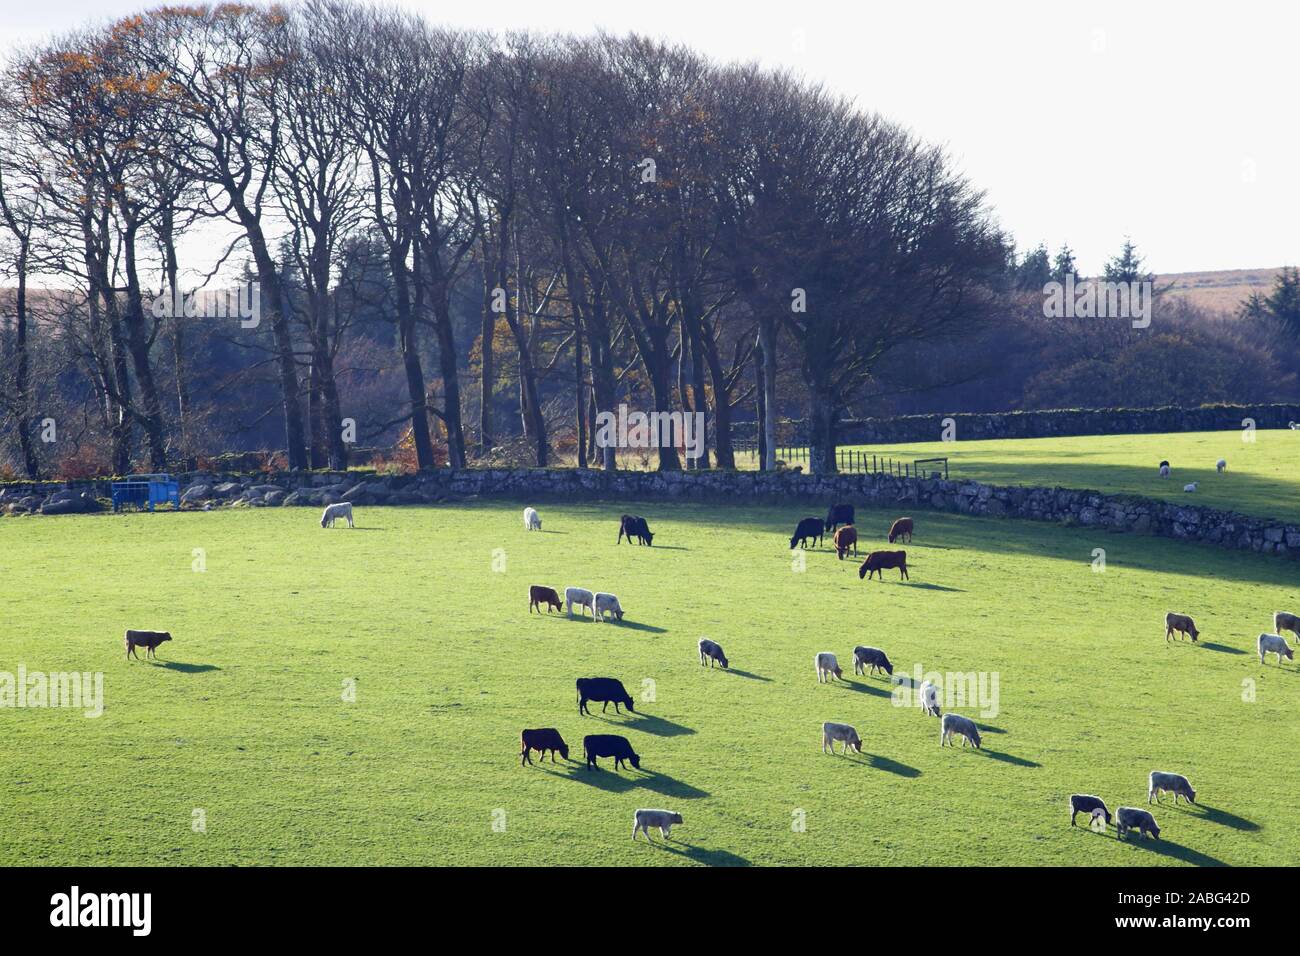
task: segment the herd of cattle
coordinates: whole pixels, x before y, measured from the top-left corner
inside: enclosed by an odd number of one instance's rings
[[[790,549],[821,546],[828,532],[840,561],[851,551],[857,556],[858,535],[853,505],[835,504],[824,518],[806,517],[800,520],[790,540]],[[1113,815],[1101,798],[1088,794],[1074,794],[1069,797],[1070,821],[1074,827],[1078,813],[1087,813],[1094,830],[1113,824],[1120,839],[1134,831],[1157,840],[1161,831],[1150,811],[1135,807],[1119,806]],[[926,680],[918,690],[923,713],[940,719],[940,745],[955,746],[954,737],[961,737],[963,747],[982,748],[982,738],[975,721],[958,714],[941,712],[938,687]],[[579,714],[590,714],[588,703],[602,703],[602,714],[610,703],[635,713],[634,700],[620,681],[609,677],[579,678],[576,683]],[[583,737],[583,754],[588,769],[599,769],[598,758],[613,758],[616,771],[626,763],[639,770],[642,760],[625,736],[597,733]],[[532,763],[530,752],[570,759],[568,746],[556,728],[525,729],[521,736],[521,765]],[[621,621],[623,612],[615,595],[570,587],[565,590],[564,608],[571,617],[574,607],[593,610],[593,616],[602,621],[609,610]],[[1293,653],[1280,632],[1288,629],[1300,640],[1300,616],[1278,611],[1274,617],[1274,634],[1261,634],[1257,642],[1261,664],[1267,652],[1293,660]],[[1196,793],[1184,775],[1152,770],[1148,782],[1148,805],[1166,792],[1195,803]],[[844,751],[862,752],[862,740],[853,725],[829,721],[822,724],[822,750],[834,754],[837,741]],[[901,579],[908,579],[905,550],[871,550],[859,568],[859,578],[867,578],[890,567],[899,569]],[[639,808],[634,816],[633,839],[642,831],[650,839],[649,827],[655,827],[668,839],[672,825],[682,823],[680,812]],[[885,652],[878,648],[858,646],[853,649],[854,674],[870,676],[881,670],[892,680],[893,666]],[[643,516],[622,515],[617,543],[635,538],[646,546],[654,539]],[[1172,612],[1166,615],[1166,640],[1183,633],[1196,642],[1201,634],[1191,616]],[[834,652],[817,652],[814,662],[818,683],[844,679]],[[705,637],[698,642],[700,665],[730,667],[721,644]],[[562,608],[558,592],[547,586],[530,586],[530,612],[545,602],[548,612]],[[894,521],[887,534],[888,542],[913,540],[914,520],[905,516]],[[526,508],[523,521],[527,530],[541,530],[541,520],[534,508]]]

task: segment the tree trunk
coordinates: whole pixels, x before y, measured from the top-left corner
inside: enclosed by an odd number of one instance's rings
[[[777,367],[776,355],[777,337],[776,323],[774,318],[765,316],[760,322],[760,335],[763,367],[764,413],[763,423],[764,437],[764,447],[763,470],[774,471],[776,467],[777,417],[776,385]]]
[[[495,380],[494,337],[497,313],[492,310],[493,294],[489,269],[484,270],[484,301],[481,330],[481,367],[480,390],[479,456],[487,457],[495,445],[493,404]]]
[[[161,224],[159,228],[159,240],[163,256],[163,267],[167,293],[172,304],[168,333],[171,340],[174,382],[177,404],[177,417],[182,455],[189,458],[193,452],[190,430],[191,401],[187,376],[187,366],[183,327],[184,309],[175,307],[181,303],[178,256],[175,247],[172,209],[169,205],[163,210]]]
[[[390,269],[392,273],[398,320],[398,347],[402,358],[411,408],[411,431],[419,470],[428,470],[436,467],[429,425],[429,418],[425,380],[418,348],[418,340],[410,294],[410,281],[404,250],[390,248]]]
[[[767,419],[765,373],[765,351],[762,346],[762,338],[760,334],[754,363],[756,384],[755,393],[755,433],[758,452],[758,467],[760,471],[769,471],[767,450],[768,446],[766,425]]]
[[[31,480],[40,480],[40,468],[32,438],[30,421],[32,404],[29,389],[30,368],[27,341],[28,325],[27,316],[26,275],[30,244],[28,239],[21,238],[17,264],[16,314],[15,333],[15,401],[19,443],[26,475]]]
[[[838,416],[838,409],[831,397],[815,389],[811,393],[811,426],[809,463],[811,472],[818,474],[832,474],[837,472],[835,434],[835,427]]]
[[[166,450],[159,397],[150,359],[150,337],[146,331],[142,293],[135,257],[135,226],[130,225],[123,236],[125,271],[127,279],[127,306],[125,319],[128,343],[137,385],[140,391],[143,414],[137,416],[145,430],[149,449],[151,471],[162,472],[167,470]]]

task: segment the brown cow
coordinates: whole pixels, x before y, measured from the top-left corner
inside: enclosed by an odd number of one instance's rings
[[[835,532],[833,538],[834,545],[839,559],[843,560],[851,546],[855,557],[858,555],[857,546],[857,533],[854,525],[846,525]]]
[[[897,540],[905,536],[908,543],[911,542],[913,531],[913,519],[910,517],[905,517],[894,520],[888,533],[888,542],[892,544]]]
[[[1186,615],[1170,612],[1165,617],[1167,643],[1171,640],[1175,632],[1189,635],[1193,643],[1197,642],[1200,633],[1191,617]]]
[[[859,568],[859,577],[869,579],[872,574],[879,572],[883,581],[883,570],[889,568],[898,568],[901,573],[901,579],[909,579],[906,561],[906,551],[874,551],[869,553]]]
[[[547,614],[553,609],[558,612],[562,609],[561,599],[555,589],[543,586],[532,585],[529,593],[530,605],[530,615],[534,608],[541,614],[540,604],[544,602],[548,605]]]

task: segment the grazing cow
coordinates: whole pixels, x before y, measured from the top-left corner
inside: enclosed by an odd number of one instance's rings
[[[1264,663],[1266,653],[1276,653],[1279,667],[1284,657],[1289,660],[1294,660],[1293,652],[1284,638],[1276,634],[1260,633],[1257,642],[1257,647],[1260,663]]]
[[[874,673],[878,668],[891,676],[893,672],[893,666],[884,651],[876,648],[861,646],[856,646],[853,651],[854,661],[854,674],[861,674]]]
[[[583,742],[584,752],[588,769],[600,769],[597,761],[598,757],[614,757],[616,770],[620,770],[624,761],[629,762],[634,769],[640,769],[640,756],[634,752],[630,743],[624,736],[601,734],[585,736]]]
[[[614,618],[622,622],[624,613],[616,596],[610,593],[598,592],[594,595],[594,613],[597,619],[602,622],[606,622],[606,614],[610,614]]]
[[[585,616],[582,609],[591,609],[594,617],[594,595],[592,591],[576,587],[567,587],[565,591],[565,607],[568,615],[572,617],[572,607],[576,605],[580,607],[580,616]]]
[[[550,752],[552,761],[554,764],[556,751],[566,762],[569,758],[569,748],[559,733],[555,728],[523,729],[521,736],[521,766],[525,764],[532,764],[530,751],[536,750],[540,755],[539,759],[544,761],[546,752]]]
[[[906,551],[871,551],[859,568],[859,575],[860,579],[865,577],[869,579],[871,575],[879,572],[881,580],[883,580],[883,569],[899,568],[901,579],[909,579],[908,571],[906,563]]]
[[[839,741],[844,744],[843,753],[847,754],[848,750],[853,749],[856,753],[861,753],[861,743],[859,735],[851,725],[831,722],[824,722],[823,727],[823,753],[829,748],[830,752],[834,754],[834,742]]]
[[[1148,801],[1149,805],[1154,799],[1158,803],[1161,792],[1169,792],[1175,795],[1176,805],[1180,796],[1194,805],[1196,794],[1186,777],[1178,774],[1158,771],[1152,771],[1149,776]]]
[[[345,518],[350,529],[354,527],[352,504],[348,502],[340,502],[326,506],[322,515],[320,524],[322,528],[333,527],[336,520]]]
[[[633,700],[619,680],[607,677],[577,678],[576,685],[580,714],[591,714],[587,706],[588,702],[602,702],[602,713],[605,713],[609,702],[615,702],[616,713],[621,713],[620,707],[625,706],[629,712],[635,712]]]
[[[830,679],[830,675],[842,680],[842,672],[833,653],[827,652],[819,652],[815,657],[815,665],[819,683]]]
[[[914,524],[913,518],[909,517],[904,517],[895,520],[890,527],[888,534],[888,542],[892,544],[897,540],[905,536],[908,543],[910,543],[912,539]]]
[[[126,629],[125,636],[126,659],[133,657],[138,660],[136,648],[140,646],[146,647],[146,658],[156,657],[156,649],[162,642],[171,641],[172,637],[169,632]]]
[[[1169,478],[1171,470],[1169,462],[1165,460],[1160,462],[1158,467],[1159,473],[1162,478]]]
[[[1226,459],[1220,458],[1216,463],[1216,468],[1218,473],[1222,474],[1226,470],[1227,464]]]
[[[651,546],[654,535],[650,532],[645,517],[624,514],[621,518],[619,537],[616,543],[620,543],[625,535],[630,543],[635,536],[642,545]]]
[[[1198,487],[1198,482],[1192,482],[1184,486],[1184,492],[1191,493],[1196,492]]]
[[[526,531],[537,530],[542,530],[542,523],[538,513],[533,507],[525,507],[523,514],[524,527]]]
[[[530,614],[534,608],[538,613],[542,613],[540,605],[544,602],[547,606],[547,614],[553,609],[558,612],[562,609],[561,599],[555,589],[549,587],[532,585],[529,592]]]
[[[947,713],[941,719],[941,746],[946,742],[952,747],[951,739],[955,734],[963,737],[963,748],[970,742],[977,749],[981,748],[982,739],[976,726],[969,718],[952,713]]]
[[[829,508],[825,523],[825,528],[833,533],[839,525],[854,525],[854,507],[850,504],[835,504]]]
[[[1165,617],[1167,643],[1172,638],[1175,632],[1189,635],[1194,643],[1198,641],[1199,633],[1191,616],[1170,612]]]
[[[797,543],[801,548],[806,547],[807,540],[814,539],[815,546],[820,547],[824,538],[825,526],[821,519],[814,517],[805,517],[799,521],[795,532],[790,541],[790,548],[794,549]]]
[[[1116,812],[1115,821],[1117,836],[1121,839],[1125,838],[1129,830],[1136,829],[1143,836],[1149,835],[1154,839],[1158,839],[1160,830],[1150,812],[1144,809],[1128,807],[1119,807]]]
[[[858,556],[857,543],[858,538],[856,528],[852,525],[846,525],[834,533],[833,542],[839,559],[844,560],[851,546],[854,557]]]
[[[919,695],[924,713],[931,716],[938,717],[942,716],[939,700],[939,691],[936,685],[929,681],[924,681],[919,688]]]
[[[1294,639],[1300,640],[1300,616],[1289,612],[1277,611],[1274,615],[1274,632],[1280,635],[1283,630],[1288,630],[1292,632]]]
[[[1105,821],[1108,826],[1112,820],[1111,814],[1106,805],[1101,799],[1095,796],[1083,794],[1072,794],[1069,799],[1071,814],[1071,826],[1076,826],[1076,815],[1081,812],[1089,815],[1090,819],[1099,811],[1104,817]]]
[[[711,668],[714,662],[720,663],[725,670],[729,667],[729,663],[720,644],[706,638],[701,638],[698,643],[701,665],[708,664]]]
[[[644,832],[649,842],[653,842],[648,828],[653,827],[658,828],[665,840],[670,839],[672,825],[682,825],[683,821],[680,813],[665,810],[653,809],[637,809],[634,814],[634,825],[632,837],[635,841],[638,831]]]

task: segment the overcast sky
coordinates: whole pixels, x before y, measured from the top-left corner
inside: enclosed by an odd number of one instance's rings
[[[946,146],[975,183],[982,187],[1021,247],[1070,242],[1083,272],[1092,274],[1131,235],[1155,271],[1171,272],[1275,266],[1298,263],[1295,222],[1300,221],[1300,125],[1296,119],[1293,41],[1300,30],[1300,8],[1278,2],[1190,3],[905,2],[794,0],[786,3],[637,0],[475,0],[469,4],[404,0],[434,21],[498,30],[525,28],[555,32],[634,31],[687,43],[718,60],[752,59],[794,68]],[[0,50],[98,19],[151,6],[129,0],[9,0],[0,23]]]

